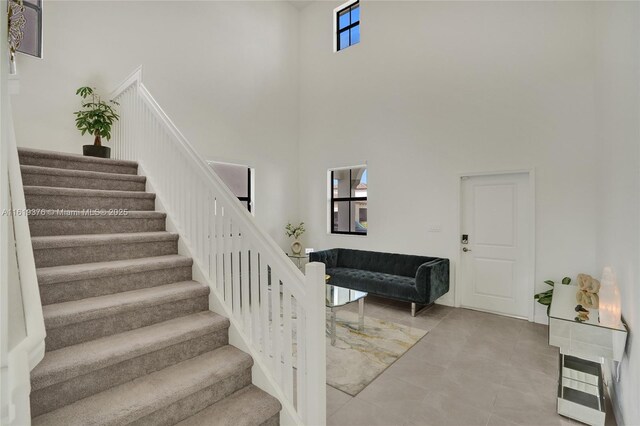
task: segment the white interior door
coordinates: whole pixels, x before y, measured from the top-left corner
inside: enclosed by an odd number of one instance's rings
[[[461,228],[460,244],[461,252],[461,306],[515,317],[529,317],[533,294],[531,275],[533,268],[530,254],[531,222],[533,205],[528,173],[505,174],[462,177]]]

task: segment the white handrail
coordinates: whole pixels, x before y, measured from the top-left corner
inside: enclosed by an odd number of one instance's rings
[[[111,98],[119,103],[120,119],[113,130],[113,150],[115,158],[137,161],[157,195],[158,200],[167,212],[194,261],[194,265],[209,284],[217,306],[231,321],[232,335],[238,335],[244,348],[249,351],[266,382],[261,384],[281,401],[287,419],[294,423],[320,425],[326,422],[325,369],[325,299],[324,264],[309,264],[305,275],[301,273],[268,234],[257,226],[254,219],[178,129],[142,83],[142,68],[138,69],[112,93]]]
[[[9,104],[8,118],[7,151],[11,222],[16,245],[8,250],[15,250],[19,283],[7,283],[11,285],[19,285],[22,302],[22,310],[24,319],[25,337],[8,351],[7,367],[8,381],[8,409],[7,418],[3,419],[8,424],[28,424],[30,420],[29,398],[30,388],[30,371],[44,358],[46,333],[33,253],[22,180],[10,106]],[[14,306],[8,309],[18,309]],[[13,327],[19,326],[13,323]]]

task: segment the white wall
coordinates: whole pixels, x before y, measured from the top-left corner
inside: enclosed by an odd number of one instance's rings
[[[256,169],[256,218],[279,243],[285,246],[284,224],[297,218],[298,46],[297,35],[298,11],[288,2],[189,2],[145,1],[141,2],[53,1],[44,3],[44,61],[20,55],[21,95],[14,100],[18,145],[81,154],[81,145],[93,143],[90,136],[81,137],[74,126],[73,112],[80,106],[74,90],[81,85],[94,85],[107,94],[139,65],[143,64],[145,84],[181,130],[205,158],[247,164]]]
[[[543,280],[596,272],[596,211],[598,149],[595,138],[593,5],[586,3],[458,2],[376,2],[362,3],[361,43],[336,54],[332,49],[332,11],[339,2],[316,2],[302,10],[300,23],[301,101],[300,150],[300,213],[309,230],[305,242],[314,248],[347,247],[447,257],[455,264],[459,257],[458,214],[458,173],[536,168],[536,281],[539,289],[546,289]],[[326,169],[365,162],[369,165],[369,235],[365,237],[327,235]],[[545,309],[536,306],[537,321],[546,321]],[[431,225],[440,225],[442,232],[428,232]],[[451,294],[440,302],[452,303]]]
[[[637,335],[640,330],[640,102],[640,4],[636,2],[622,3],[609,2],[597,4],[596,11],[597,42],[596,46],[597,62],[596,98],[600,152],[599,168],[602,176],[599,212],[598,266],[611,265],[616,271],[622,298],[622,311],[631,331],[627,349],[627,358],[623,360],[620,383],[614,383],[612,388],[619,412],[618,424],[640,425],[640,340]]]

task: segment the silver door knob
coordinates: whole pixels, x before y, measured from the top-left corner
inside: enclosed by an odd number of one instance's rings
[[[461,250],[464,252],[469,252],[473,250],[466,248],[468,247],[465,247]]]

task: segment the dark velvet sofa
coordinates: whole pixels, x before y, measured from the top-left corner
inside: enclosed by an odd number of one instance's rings
[[[412,314],[415,315],[416,305],[428,305],[449,291],[449,259],[440,258],[336,248],[327,250],[310,253],[310,262],[321,262],[325,264],[327,274],[331,277],[329,284],[366,292],[384,297],[412,303]]]

